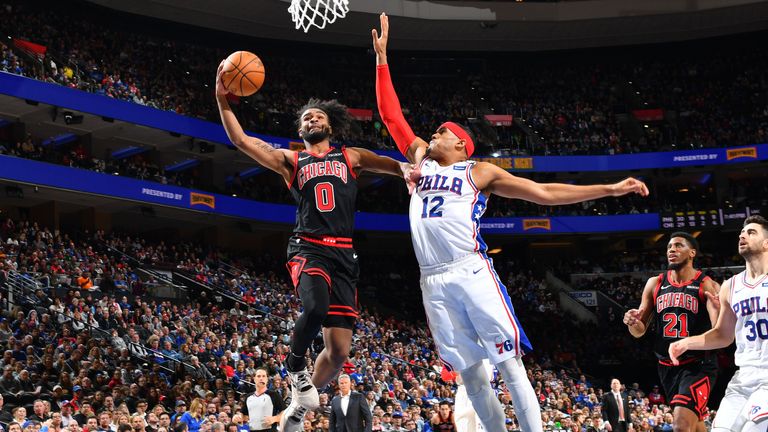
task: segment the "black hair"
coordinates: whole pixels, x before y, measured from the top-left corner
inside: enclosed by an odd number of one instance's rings
[[[754,215],[747,217],[744,222],[743,226],[745,226],[751,223],[755,223],[761,225],[766,234],[767,232],[768,234],[768,220],[762,216],[760,215]]]
[[[680,237],[685,239],[691,249],[699,250],[699,245],[697,239],[690,234],[685,232],[680,231],[676,232],[675,232],[670,235],[670,239],[676,237]]]
[[[308,109],[318,109],[322,111],[327,115],[329,124],[332,130],[332,136],[343,136],[348,130],[352,122],[352,118],[347,107],[339,102],[335,99],[331,100],[322,100],[315,98],[310,98],[308,102],[297,111],[297,127],[301,128],[302,116]]]
[[[444,400],[439,403],[439,406],[441,406],[445,405],[450,407],[451,404],[448,402]]]

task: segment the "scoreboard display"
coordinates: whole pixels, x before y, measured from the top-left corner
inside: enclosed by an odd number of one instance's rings
[[[715,227],[737,227],[741,225],[746,217],[759,213],[759,209],[751,209],[748,207],[735,208],[702,210],[694,210],[670,212],[664,212],[660,213],[662,229],[703,229]]]
[[[700,229],[714,227],[718,227],[723,225],[722,210],[690,210],[692,211],[664,212],[661,213],[661,225],[663,229]]]

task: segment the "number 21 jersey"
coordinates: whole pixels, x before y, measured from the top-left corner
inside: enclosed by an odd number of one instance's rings
[[[296,225],[293,232],[322,236],[351,238],[353,233],[357,185],[356,175],[348,160],[345,147],[338,149],[331,147],[324,154],[316,154],[305,151],[297,152],[294,157],[294,173],[289,185],[291,193],[297,204]]]
[[[654,295],[655,326],[657,334],[654,350],[660,361],[669,362],[668,349],[670,344],[683,338],[704,333],[712,327],[706,305],[706,299],[702,284],[708,277],[698,270],[691,280],[678,283],[673,282],[671,278],[672,270],[659,275],[659,280]],[[680,360],[703,357],[702,351],[687,351]]]

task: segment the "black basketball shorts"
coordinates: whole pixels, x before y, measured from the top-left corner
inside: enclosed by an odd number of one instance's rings
[[[322,277],[328,285],[330,300],[329,310],[327,316],[323,322],[323,327],[335,327],[353,329],[358,315],[357,283],[359,276],[359,266],[356,252],[352,249],[351,238],[349,242],[341,241],[326,241],[328,237],[317,238],[302,235],[291,237],[287,250],[288,261],[286,265],[297,293],[299,296],[298,286],[302,273]]]

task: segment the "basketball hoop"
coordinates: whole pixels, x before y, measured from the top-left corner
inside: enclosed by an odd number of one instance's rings
[[[291,4],[288,10],[291,14],[296,29],[302,29],[306,34],[310,27],[314,26],[322,30],[327,24],[331,24],[338,18],[344,18],[349,11],[349,0],[291,0]]]

